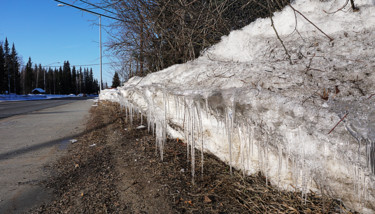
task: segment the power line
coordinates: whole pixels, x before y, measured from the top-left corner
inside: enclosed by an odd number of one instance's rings
[[[100,13],[99,13],[89,10],[83,8],[70,4],[67,3],[59,0],[53,0],[55,1],[65,5],[67,5],[77,9],[91,13],[96,15],[105,17],[111,19],[123,22],[123,20],[113,17]]]
[[[82,2],[89,5],[94,7],[98,9],[104,10],[105,11],[116,15],[117,14],[113,12],[104,8],[91,3],[83,0],[79,0]]]

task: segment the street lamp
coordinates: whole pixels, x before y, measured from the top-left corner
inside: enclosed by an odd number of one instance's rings
[[[102,46],[101,29],[101,16],[103,16],[99,14],[76,6],[68,4],[58,4],[57,6],[59,7],[68,6],[81,10],[81,11],[90,13],[99,17],[99,32],[100,48],[100,93],[102,90]]]

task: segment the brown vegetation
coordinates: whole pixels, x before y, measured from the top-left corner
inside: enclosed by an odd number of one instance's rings
[[[192,184],[190,163],[186,155],[186,145],[173,139],[166,140],[164,160],[161,161],[155,147],[155,138],[149,134],[146,129],[136,129],[140,122],[139,118],[134,120],[132,126],[125,116],[125,112],[120,109],[119,105],[106,102],[101,102],[98,107],[93,108],[91,112],[91,118],[88,123],[86,134],[78,139],[76,143],[69,146],[68,154],[54,165],[55,175],[46,182],[48,187],[54,189],[55,196],[52,202],[32,211],[32,213],[342,213],[350,213],[339,201],[326,197],[319,196],[312,192],[306,195],[299,192],[290,192],[277,190],[265,177],[260,174],[244,177],[241,172],[236,171],[230,175],[228,166],[213,156],[206,153],[204,161],[204,174],[201,174],[200,169],[196,169],[195,184]],[[196,151],[196,160],[199,160],[199,151]]]

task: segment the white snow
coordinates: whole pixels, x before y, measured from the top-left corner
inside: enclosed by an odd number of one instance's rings
[[[214,154],[232,167],[239,169],[248,174],[262,171],[271,182],[282,189],[301,190],[306,193],[311,190],[337,198],[343,201],[346,206],[362,213],[375,213],[375,94],[375,64],[375,0],[354,0],[360,10],[354,13],[349,5],[337,12],[347,0],[297,0],[291,5],[332,39],[330,39],[298,13],[294,13],[291,7],[287,7],[273,16],[275,26],[291,57],[293,64],[290,63],[271,25],[270,19],[259,19],[240,30],[234,31],[222,38],[221,42],[205,51],[200,58],[187,63],[173,66],[143,78],[133,77],[121,89],[101,91],[100,99],[118,102],[125,108],[130,119],[139,114],[147,116],[147,124],[150,132],[154,133],[162,157],[166,136],[182,139],[188,144],[187,153],[194,157],[195,148]],[[196,168],[195,163],[203,164],[201,160],[192,160],[191,169]]]

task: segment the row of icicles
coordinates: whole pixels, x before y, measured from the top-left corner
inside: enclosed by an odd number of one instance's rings
[[[266,130],[260,128],[260,124],[249,119],[236,123],[235,116],[236,114],[234,104],[226,107],[224,118],[220,117],[217,112],[209,108],[207,98],[205,100],[205,107],[201,106],[201,102],[194,100],[194,97],[174,95],[169,94],[163,89],[163,97],[162,102],[156,103],[153,93],[141,93],[148,106],[146,112],[131,103],[125,97],[120,96],[120,104],[123,110],[125,108],[126,116],[132,125],[134,116],[140,116],[143,125],[143,115],[146,114],[148,131],[152,133],[156,139],[156,150],[158,150],[162,161],[164,156],[164,148],[167,136],[168,123],[174,115],[174,122],[180,122],[183,133],[183,137],[187,146],[186,154],[187,152],[188,162],[190,157],[192,182],[194,185],[196,156],[195,152],[195,148],[201,149],[200,155],[201,173],[203,176],[204,170],[204,134],[203,117],[209,118],[214,117],[217,122],[217,129],[222,129],[224,134],[228,141],[230,173],[233,174],[233,139],[236,137],[240,140],[239,157],[242,167],[240,168],[245,176],[247,168],[249,170],[251,158],[256,150],[254,146],[257,148],[258,162],[258,168],[265,174],[267,184],[268,182],[267,172],[269,167],[268,154],[271,147]],[[280,177],[283,166],[287,172],[290,164],[291,167],[292,177],[296,187],[302,192],[302,197],[306,199],[306,194],[309,190],[309,185],[313,180],[311,172],[306,164],[304,146],[300,146],[302,150],[301,155],[294,156],[290,151],[291,148],[283,148],[282,143],[272,145],[277,148],[276,154],[278,154],[278,177],[277,185],[280,186]],[[354,174],[354,189],[358,194],[359,199],[368,197],[366,189],[368,188],[370,180],[357,165],[353,168]],[[301,128],[293,133],[289,133],[303,144],[305,139],[301,139]],[[256,139],[256,132],[265,134],[265,140],[261,141]],[[173,96],[175,113],[171,111],[170,100],[170,96]],[[325,174],[323,169],[321,180],[325,180]],[[324,183],[319,187],[324,188]],[[283,156],[286,160],[283,164]],[[323,154],[325,159],[327,157]]]

